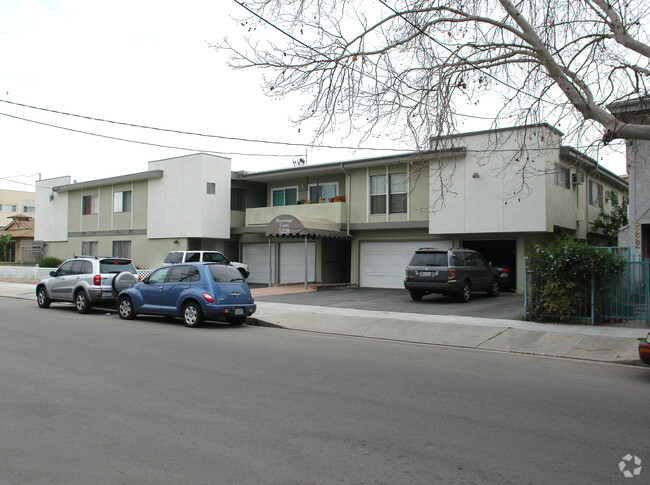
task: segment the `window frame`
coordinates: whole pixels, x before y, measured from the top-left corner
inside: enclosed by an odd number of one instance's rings
[[[307,199],[312,203],[317,203],[320,198],[328,199],[330,197],[335,197],[339,195],[339,182],[337,181],[335,182],[328,182],[324,183],[308,184]],[[325,187],[331,187],[332,185],[334,188],[334,195],[332,196],[323,194]],[[318,187],[316,191],[316,197],[312,198],[312,189]]]
[[[390,214],[406,214],[408,211],[408,202],[409,180],[407,172],[397,172],[393,173],[389,173],[388,188],[388,209]],[[392,185],[392,181],[394,177],[403,177],[404,192],[393,192]],[[403,203],[404,205],[403,210],[393,210],[394,203],[393,196],[403,197]]]
[[[82,245],[81,254],[87,256],[98,256],[98,241],[82,241]],[[84,249],[84,248],[88,247],[89,249],[88,250]]]
[[[383,215],[387,214],[388,207],[387,200],[388,191],[387,182],[387,177],[386,172],[382,174],[373,174],[369,175],[369,211],[370,215]],[[380,185],[383,186],[383,192],[373,192],[373,178],[383,178],[383,184]],[[373,200],[380,200],[383,199],[383,204],[378,205],[383,205],[383,209],[375,210],[375,205],[373,204]]]
[[[206,182],[206,194],[209,195],[216,195],[216,183],[214,182]]]
[[[276,207],[291,205],[297,205],[295,204],[286,204],[287,199],[286,195],[286,191],[291,190],[295,190],[296,196],[296,204],[298,200],[298,186],[288,186],[286,187],[279,187],[271,189],[271,206]],[[283,203],[276,205],[274,195],[277,192],[283,192]]]
[[[82,208],[81,206],[82,215],[97,215],[99,211],[99,194],[90,194],[86,195],[82,195]],[[87,203],[86,201],[90,201]]]
[[[112,257],[115,258],[127,259],[131,259],[131,240],[114,240],[112,243]],[[127,247],[127,251],[123,250]]]
[[[124,213],[132,211],[132,190],[125,190],[123,191],[117,191],[113,193],[113,213]]]
[[[589,187],[588,192],[589,200],[589,204],[595,207],[600,207],[604,202],[604,189],[603,185],[593,180],[589,180]]]
[[[571,189],[571,177],[570,168],[566,167],[559,163],[555,162],[554,179],[555,185],[562,188],[567,189]]]
[[[247,207],[247,190],[242,188],[235,187],[231,187],[231,204],[230,211],[245,211]]]

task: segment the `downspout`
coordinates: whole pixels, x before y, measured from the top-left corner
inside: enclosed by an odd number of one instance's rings
[[[351,194],[350,193],[350,178],[349,174],[344,167],[342,162],[339,166],[345,175],[346,195],[347,216],[346,233],[347,236],[350,237],[350,209],[351,207],[349,199]]]

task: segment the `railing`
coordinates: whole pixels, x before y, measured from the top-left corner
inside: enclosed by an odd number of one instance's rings
[[[597,285],[593,277],[573,282],[574,286],[571,291],[564,293],[571,300],[565,305],[557,305],[571,310],[567,314],[566,310],[561,314],[553,311],[553,302],[545,299],[550,292],[546,291],[557,283],[545,280],[530,270],[527,258],[525,260],[525,290],[524,294],[526,318],[534,320],[559,322],[564,321],[585,321],[594,324],[606,321],[634,321],[650,325],[650,260],[630,260],[629,255],[616,251],[627,259],[623,272]]]

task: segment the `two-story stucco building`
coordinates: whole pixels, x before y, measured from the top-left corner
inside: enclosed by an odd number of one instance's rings
[[[511,268],[517,289],[523,289],[523,258],[535,245],[563,232],[584,239],[595,237],[590,228],[609,189],[625,197],[628,184],[575,150],[561,146],[562,134],[547,124],[503,130],[480,132],[435,140],[434,149],[425,152],[296,167],[255,173],[230,171],[230,160],[200,153],[151,163],[145,172],[74,184],[66,177],[38,182],[36,193],[36,239],[46,240],[48,255],[66,258],[76,254],[128,256],[140,267],[158,267],[167,252],[176,249],[216,249],[251,266],[250,282],[275,284],[314,281],[324,283],[350,283],[371,287],[400,288],[405,268],[414,250],[420,247],[467,247],[481,251],[492,263]]]

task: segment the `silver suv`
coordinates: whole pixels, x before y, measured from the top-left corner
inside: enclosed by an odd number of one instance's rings
[[[102,306],[110,306],[114,305],[119,292],[132,286],[140,280],[135,267],[129,259],[105,257],[93,257],[79,256],[66,261],[55,271],[50,272],[50,276],[39,282],[36,288],[37,303],[40,308],[48,308],[52,302],[67,302],[74,303],[79,313],[88,313],[93,305]]]
[[[495,297],[499,295],[500,286],[498,272],[478,252],[464,249],[452,249],[444,250],[428,248],[421,248],[415,252],[406,270],[404,286],[409,292],[412,299],[418,301],[424,296],[433,293],[438,293],[457,297],[461,302],[469,302],[472,291],[486,291],[489,296]]]

